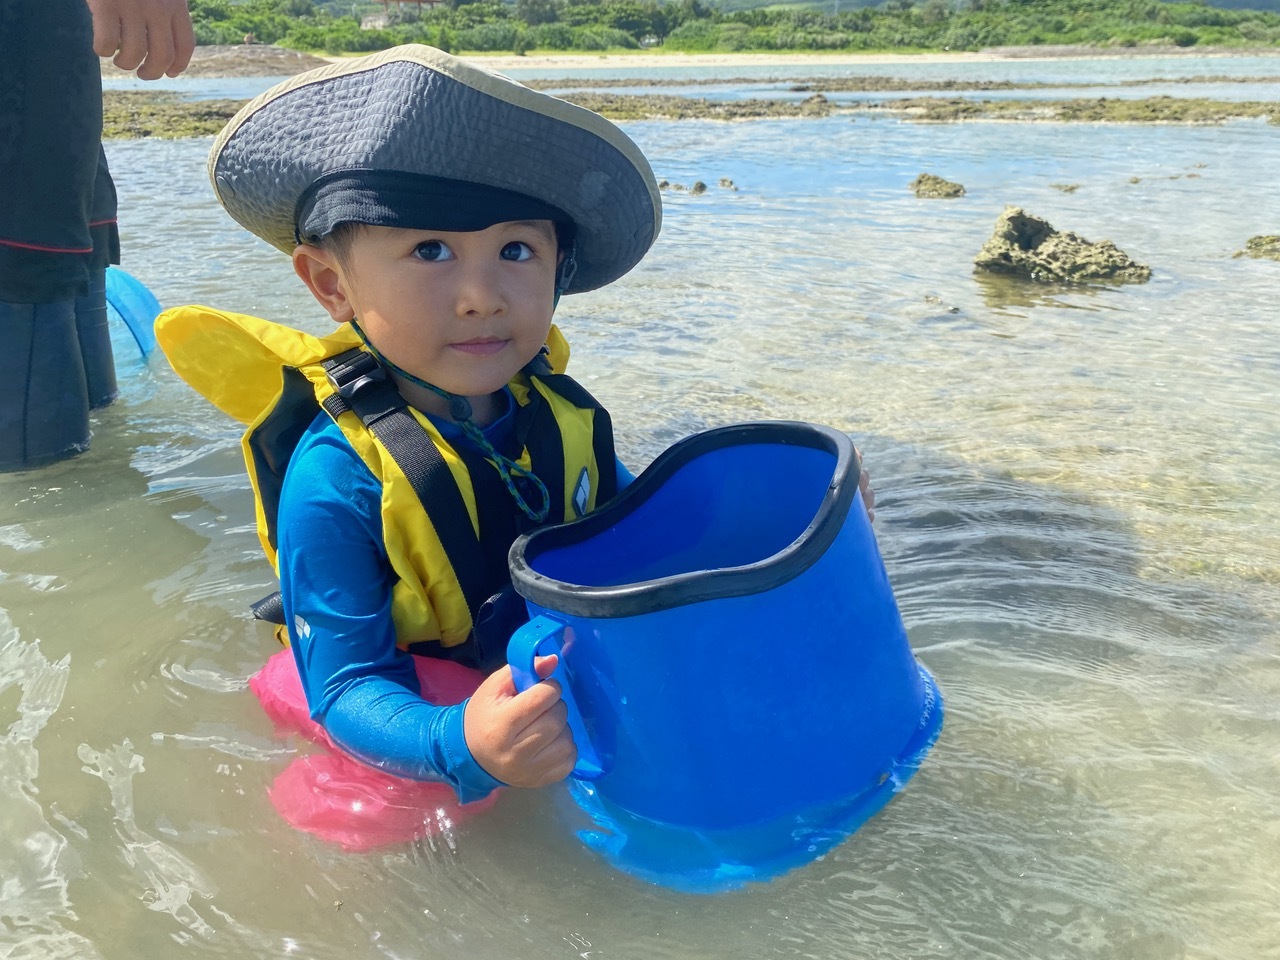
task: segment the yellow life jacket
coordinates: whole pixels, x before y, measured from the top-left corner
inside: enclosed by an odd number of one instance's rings
[[[399,647],[466,660],[474,658],[462,646],[469,643],[479,605],[507,584],[506,553],[524,521],[489,459],[451,445],[424,414],[407,405],[387,380],[401,408],[392,419],[402,433],[420,435],[419,445],[436,466],[429,484],[415,467],[407,473],[377,425],[371,429],[352,406],[349,387],[340,390],[341,368],[360,369],[346,379],[362,385],[371,366],[382,371],[348,324],[323,338],[254,317],[194,305],[164,311],[156,320],[157,340],[178,375],[220,409],[247,425],[241,446],[254,492],[258,534],[267,557],[277,570],[276,513],[286,468],[299,439],[321,409],[327,412],[381,485],[384,547],[397,579],[392,591],[392,613]],[[523,371],[508,384],[517,403],[515,432],[520,451],[502,451],[542,480],[552,497],[547,524],[588,514],[616,492],[615,456],[609,414],[575,381],[563,374],[569,346],[554,325],[549,332],[544,373]]]

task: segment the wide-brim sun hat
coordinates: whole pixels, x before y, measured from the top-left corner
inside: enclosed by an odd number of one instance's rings
[[[661,200],[652,170],[637,145],[615,125],[596,113],[536,91],[426,45],[406,45],[299,74],[254,98],[235,115],[214,142],[207,166],[218,200],[239,224],[285,253],[343,220],[426,229],[479,229],[500,219],[568,218],[574,224],[577,269],[567,293],[596,289],[622,276],[641,260],[661,228]],[[505,211],[468,225],[466,211]]]

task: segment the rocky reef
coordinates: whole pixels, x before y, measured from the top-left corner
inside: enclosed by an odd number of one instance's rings
[[[998,273],[1017,275],[1038,281],[1061,282],[1147,282],[1152,274],[1149,267],[1135,262],[1109,240],[1093,243],[1072,232],[1059,232],[1047,222],[1016,207],[1009,207],[999,216],[992,236],[975,258],[976,268]]]
[[[917,198],[935,198],[946,199],[962,197],[965,193],[965,188],[961,184],[949,181],[941,177],[928,173],[921,173],[909,184],[909,188],[914,192]]]
[[[215,136],[245,102],[241,100],[187,100],[172,91],[105,90],[103,96],[103,139],[168,138]]]
[[[1237,252],[1234,256],[1238,257],[1249,256],[1257,258],[1267,258],[1280,261],[1280,235],[1260,235],[1251,238],[1247,241],[1245,249]]]

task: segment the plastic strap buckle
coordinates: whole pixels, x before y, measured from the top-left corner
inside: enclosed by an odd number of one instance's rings
[[[388,381],[387,372],[372,355],[364,351],[356,349],[332,359],[325,364],[326,375],[330,383],[341,397],[350,403],[357,394],[369,386]]]

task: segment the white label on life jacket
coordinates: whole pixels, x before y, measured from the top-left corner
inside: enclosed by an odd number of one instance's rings
[[[584,467],[581,471],[573,495],[573,504],[577,517],[585,516],[590,492],[590,484],[588,470]]]

